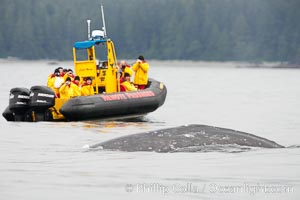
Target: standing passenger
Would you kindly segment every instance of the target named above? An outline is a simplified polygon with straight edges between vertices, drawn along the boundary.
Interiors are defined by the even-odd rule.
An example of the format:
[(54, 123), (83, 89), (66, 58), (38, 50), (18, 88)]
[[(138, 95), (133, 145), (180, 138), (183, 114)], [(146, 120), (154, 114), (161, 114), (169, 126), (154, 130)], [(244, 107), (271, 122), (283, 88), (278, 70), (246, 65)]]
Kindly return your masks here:
[(64, 82), (63, 76), (62, 78), (59, 72), (59, 70), (55, 70), (54, 77), (51, 78), (48, 82), (47, 86), (51, 88), (53, 88), (51, 89), (55, 92), (56, 96), (57, 97), (59, 98), (60, 97), (59, 94), (59, 89), (60, 87)]
[(53, 83), (52, 78), (54, 78), (56, 73), (59, 73), (59, 71), (60, 70), (56, 69), (55, 68), (54, 73), (50, 73), (52, 74), (48, 75), (47, 84), (48, 87), (52, 88), (53, 86), (52, 87)]
[(148, 83), (148, 76), (149, 64), (147, 63), (142, 55), (140, 55), (137, 60), (136, 62), (132, 67), (132, 69), (135, 73), (134, 83), (137, 87), (139, 89), (145, 89)]

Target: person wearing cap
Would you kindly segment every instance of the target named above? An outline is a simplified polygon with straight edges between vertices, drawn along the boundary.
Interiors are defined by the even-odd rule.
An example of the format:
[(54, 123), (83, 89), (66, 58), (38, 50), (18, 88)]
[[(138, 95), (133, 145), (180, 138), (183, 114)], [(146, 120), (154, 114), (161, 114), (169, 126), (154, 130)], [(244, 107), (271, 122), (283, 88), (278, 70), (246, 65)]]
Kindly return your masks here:
[(131, 78), (129, 73), (125, 73), (124, 75), (124, 79), (122, 83), (121, 84), (125, 90), (126, 91), (135, 91), (138, 89), (130, 82), (130, 78)]
[(60, 98), (64, 98), (67, 99), (71, 98), (75, 96), (74, 93), (73, 83), (71, 82), (71, 78), (69, 77), (67, 77), (66, 80), (59, 89)]
[(82, 85), (81, 90), (81, 95), (84, 96), (94, 95), (94, 89), (92, 83), (92, 79), (89, 77), (87, 77), (85, 83)]
[(148, 83), (148, 76), (149, 64), (147, 63), (142, 55), (140, 55), (135, 63), (134, 65), (133, 63), (132, 69), (135, 73), (134, 81), (134, 85), (136, 85), (138, 89), (145, 89)]

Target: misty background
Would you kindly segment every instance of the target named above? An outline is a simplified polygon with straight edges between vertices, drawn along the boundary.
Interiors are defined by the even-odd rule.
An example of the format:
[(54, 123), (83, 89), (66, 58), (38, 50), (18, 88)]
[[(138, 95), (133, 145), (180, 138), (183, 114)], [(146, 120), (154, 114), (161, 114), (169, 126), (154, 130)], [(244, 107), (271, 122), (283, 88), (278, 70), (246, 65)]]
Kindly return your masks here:
[[(118, 58), (129, 59), (135, 58), (139, 54), (144, 54), (147, 59), (170, 60), (239, 61), (257, 62), (262, 61), (274, 61), (294, 63), (300, 63), (300, 0), (150, 0), (102, 0), (104, 8), (108, 36), (114, 41)], [(75, 41), (81, 41), (87, 39), (87, 26), (86, 19), (92, 19), (91, 29), (101, 29), (102, 25), (100, 7), (100, 0), (9, 0), (1, 0), (0, 15), (0, 58), (15, 57), (22, 59), (52, 59), (65, 60), (72, 59), (72, 46)]]

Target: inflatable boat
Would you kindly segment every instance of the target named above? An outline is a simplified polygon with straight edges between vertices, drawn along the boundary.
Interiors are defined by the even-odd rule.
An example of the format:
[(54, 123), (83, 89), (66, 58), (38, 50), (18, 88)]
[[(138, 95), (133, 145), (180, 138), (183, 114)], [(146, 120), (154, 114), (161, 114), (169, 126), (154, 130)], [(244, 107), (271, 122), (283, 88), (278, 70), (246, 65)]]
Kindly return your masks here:
[[(95, 119), (118, 118), (128, 118), (139, 117), (155, 110), (164, 104), (167, 93), (166, 87), (162, 82), (149, 78), (148, 83), (145, 89), (141, 90), (127, 92), (121, 91), (120, 82), (118, 74), (118, 64), (113, 41), (106, 36), (103, 8), (101, 5), (103, 24), (103, 30), (95, 30), (90, 35), (90, 20), (87, 20), (88, 24), (88, 40), (73, 43), (73, 56), (75, 73), (82, 78), (92, 78), (92, 85), (96, 94), (88, 96), (79, 96), (72, 98), (58, 98), (54, 91), (50, 87), (38, 85), (34, 86), (29, 89), (25, 88), (11, 88), (9, 96), (9, 104), (2, 115), (8, 121), (26, 121), (30, 122), (43, 121), (75, 121)], [(96, 57), (96, 47), (101, 46), (105, 48), (106, 56), (107, 60), (100, 62)], [(77, 55), (80, 51), (80, 56)]]
[(129, 92), (119, 92), (107, 94), (102, 94), (87, 96), (81, 96), (69, 99), (57, 110), (56, 104), (60, 99), (55, 98), (55, 95), (51, 88), (44, 86), (33, 86), (30, 90), (25, 88), (11, 88), (10, 95), (9, 105), (3, 113), (3, 117), (8, 121), (25, 121), (29, 122), (36, 121), (75, 121), (95, 119), (105, 119), (109, 118), (120, 119), (138, 117), (142, 116), (154, 111), (162, 105), (163, 105), (167, 94), (167, 90), (164, 84), (151, 78), (150, 80), (147, 89)]

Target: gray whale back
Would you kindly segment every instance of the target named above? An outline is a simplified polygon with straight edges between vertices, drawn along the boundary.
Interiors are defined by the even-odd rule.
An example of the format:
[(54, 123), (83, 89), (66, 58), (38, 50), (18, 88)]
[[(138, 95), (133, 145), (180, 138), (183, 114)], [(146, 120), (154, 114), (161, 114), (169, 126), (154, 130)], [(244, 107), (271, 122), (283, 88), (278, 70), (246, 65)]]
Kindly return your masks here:
[(170, 152), (201, 151), (205, 151), (211, 148), (215, 150), (221, 146), (257, 147), (268, 148), (283, 148), (283, 146), (264, 138), (251, 134), (234, 130), (204, 125), (197, 125), (193, 124), (191, 125), (183, 126), (142, 133), (125, 136), (107, 141), (92, 146), (89, 148), (98, 148), (106, 150), (117, 150), (130, 152), (141, 151)]

